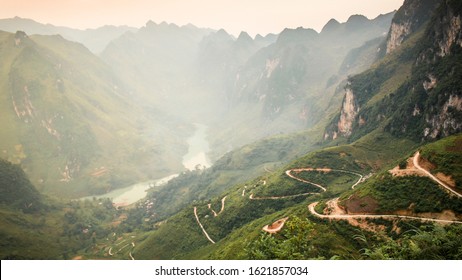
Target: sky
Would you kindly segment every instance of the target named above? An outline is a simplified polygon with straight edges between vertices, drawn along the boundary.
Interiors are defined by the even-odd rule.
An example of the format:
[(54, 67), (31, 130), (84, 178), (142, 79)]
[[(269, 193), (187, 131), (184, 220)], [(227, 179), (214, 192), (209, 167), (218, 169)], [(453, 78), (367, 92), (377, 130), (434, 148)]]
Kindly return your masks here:
[(165, 22), (183, 25), (190, 23), (200, 27), (218, 29), (222, 28), (237, 36), (242, 31), (246, 31), (252, 36), (258, 34), (279, 33), (285, 28), (294, 28), (299, 27), (312, 28), (318, 31), (332, 18), (344, 23), (350, 15), (361, 14), (371, 19), (381, 14), (387, 13), (397, 9), (401, 6), (404, 0), (39, 0), (0, 0), (0, 18), (11, 18), (15, 16), (32, 19), (44, 23), (81, 29), (96, 28), (105, 25), (127, 25), (139, 28), (145, 25), (149, 19), (157, 23)]

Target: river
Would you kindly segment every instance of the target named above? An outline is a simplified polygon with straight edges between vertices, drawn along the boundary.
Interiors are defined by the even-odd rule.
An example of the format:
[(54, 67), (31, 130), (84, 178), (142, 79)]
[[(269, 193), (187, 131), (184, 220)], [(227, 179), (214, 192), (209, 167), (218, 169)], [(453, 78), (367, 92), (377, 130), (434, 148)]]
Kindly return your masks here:
[(188, 147), (188, 154), (184, 155), (182, 163), (188, 170), (195, 170), (197, 166), (197, 168), (207, 168), (211, 166), (211, 164), (207, 154), (209, 151), (209, 145), (206, 136), (207, 126), (202, 124), (195, 123), (196, 129), (195, 133), (187, 139)]
[[(207, 125), (194, 123), (196, 129), (194, 134), (187, 139), (188, 147), (188, 153), (183, 156), (182, 164), (189, 170), (194, 170), (198, 167), (203, 168), (207, 168), (211, 166), (210, 160), (208, 159), (207, 154), (209, 151), (209, 146), (206, 137)], [(145, 197), (149, 188), (156, 187), (166, 184), (170, 180), (178, 176), (178, 174), (173, 174), (162, 178), (145, 182), (141, 182), (127, 187), (118, 189), (102, 195), (85, 197), (81, 199), (103, 198), (110, 198), (115, 205), (129, 205)]]

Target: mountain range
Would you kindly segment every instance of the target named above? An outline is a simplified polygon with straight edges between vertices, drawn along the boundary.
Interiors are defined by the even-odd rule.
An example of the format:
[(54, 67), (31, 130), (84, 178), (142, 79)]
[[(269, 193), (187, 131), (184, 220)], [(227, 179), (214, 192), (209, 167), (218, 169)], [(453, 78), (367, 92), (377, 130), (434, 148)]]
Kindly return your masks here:
[[(0, 32), (0, 91), (2, 118), (0, 133), (2, 156), (0, 168), (2, 259), (34, 258), (43, 259), (97, 258), (114, 259), (460, 259), (462, 226), (462, 99), (461, 95), (462, 57), (461, 3), (453, 0), (406, 0), (399, 10), (370, 20), (360, 15), (352, 15), (345, 24), (331, 19), (319, 33), (302, 27), (253, 38), (243, 31), (236, 39), (225, 31), (150, 22), (140, 29), (117, 28), (121, 33), (107, 41), (97, 52), (85, 42), (72, 42), (64, 35), (29, 35), (22, 31)], [(128, 207), (115, 207), (109, 199), (73, 200), (66, 199), (101, 193), (139, 181), (162, 177), (174, 173), (180, 174), (166, 184), (149, 190), (145, 198)], [(194, 131), (194, 123), (207, 124), (213, 166), (186, 171), (180, 162), (187, 149), (186, 139)], [(10, 29), (23, 19), (0, 20), (0, 29), (7, 23)], [(61, 29), (50, 26), (42, 32)], [(49, 251), (41, 250), (42, 246), (51, 246)], [(26, 233), (35, 228), (33, 236)]]

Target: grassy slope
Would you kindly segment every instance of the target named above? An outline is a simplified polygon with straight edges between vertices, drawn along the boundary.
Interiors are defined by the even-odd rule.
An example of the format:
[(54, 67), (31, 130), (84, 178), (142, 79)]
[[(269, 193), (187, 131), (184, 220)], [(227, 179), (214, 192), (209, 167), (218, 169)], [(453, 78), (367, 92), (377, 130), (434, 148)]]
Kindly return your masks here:
[(460, 135), (445, 138), (441, 140), (425, 146), (421, 150), (421, 156), (429, 161), (434, 164), (434, 168), (430, 171), (434, 174), (441, 172), (447, 175), (450, 175), (455, 182), (457, 190), (462, 190), (462, 136)]
[[(72, 257), (79, 249), (91, 246), (93, 241), (106, 235), (115, 212), (110, 201), (100, 201), (74, 202), (54, 200), (39, 194), (20, 167), (0, 159), (0, 191), (1, 195), (0, 206), (0, 259), (64, 259)], [(86, 228), (88, 232), (84, 232)]]
[[(347, 174), (337, 173), (333, 176), (319, 176), (310, 172), (299, 174), (301, 176), (330, 187), (327, 192), (319, 195), (283, 200), (249, 200), (248, 196), (251, 192), (256, 196), (290, 195), (309, 191), (318, 192), (319, 190), (288, 178), (283, 172), (288, 168), (313, 167), (328, 167), (355, 171), (364, 174), (387, 167), (416, 147), (415, 142), (397, 139), (387, 134), (377, 133), (351, 144), (327, 148), (309, 154), (274, 172), (235, 186), (220, 196), (210, 200), (206, 199), (194, 203), (198, 208), (198, 213), (201, 221), (211, 237), (216, 241), (220, 240), (216, 245), (210, 245), (203, 235), (193, 216), (193, 206), (188, 206), (178, 214), (167, 220), (167, 223), (156, 230), (134, 252), (141, 258), (184, 258), (217, 257), (222, 250), (228, 258), (240, 258), (245, 257), (238, 250), (245, 242), (240, 233), (245, 234), (251, 240), (258, 236), (262, 226), (290, 213), (292, 207), (306, 210), (306, 205), (310, 202), (325, 198), (334, 197), (349, 189), (355, 178)], [(206, 205), (211, 202), (213, 209), (219, 210), (221, 206), (221, 199), (226, 195), (225, 211), (214, 219), (212, 213)], [(246, 185), (246, 196), (241, 195)], [(175, 234), (166, 234), (173, 231)], [(207, 252), (206, 256), (200, 254)], [(307, 212), (300, 216), (306, 216)]]
[[(181, 156), (186, 150), (182, 139), (186, 138), (188, 128), (180, 126), (178, 122), (155, 108), (142, 107), (134, 104), (110, 69), (99, 59), (81, 45), (67, 41), (58, 36), (40, 36), (22, 37), (19, 45), (15, 46), (15, 39), (18, 35), (2, 32), (0, 40), (2, 57), (0, 81), (1, 93), (1, 107), (6, 121), (2, 123), (0, 132), (2, 157), (16, 163), (21, 163), (33, 182), (43, 191), (61, 196), (80, 196), (92, 193), (100, 193), (116, 187), (125, 186), (137, 181), (161, 177), (181, 170)], [(103, 176), (97, 178), (89, 175), (102, 166), (110, 170)], [(71, 181), (61, 182), (66, 165), (70, 170)], [(27, 113), (18, 117), (14, 109), (14, 103), (20, 112)]]
[[(425, 177), (410, 176), (402, 177), (393, 177), (387, 171), (407, 158), (403, 156), (401, 159), (383, 169), (359, 188), (357, 190), (348, 192), (342, 195), (343, 200), (342, 205), (348, 205), (351, 199), (356, 200), (355, 204), (362, 204), (367, 208), (371, 197), (377, 205), (367, 210), (380, 213), (404, 210), (418, 213), (427, 212), (441, 212), (444, 210), (451, 210), (458, 214), (462, 213), (462, 202), (458, 199), (447, 194), (443, 189), (430, 179)], [(435, 166), (434, 173), (438, 172), (442, 172), (454, 178), (460, 178), (461, 162), (461, 158), (458, 151), (462, 137), (461, 135), (456, 135), (419, 147), (422, 152), (422, 157), (427, 159)], [(412, 149), (408, 155), (408, 157), (415, 153), (415, 149)]]

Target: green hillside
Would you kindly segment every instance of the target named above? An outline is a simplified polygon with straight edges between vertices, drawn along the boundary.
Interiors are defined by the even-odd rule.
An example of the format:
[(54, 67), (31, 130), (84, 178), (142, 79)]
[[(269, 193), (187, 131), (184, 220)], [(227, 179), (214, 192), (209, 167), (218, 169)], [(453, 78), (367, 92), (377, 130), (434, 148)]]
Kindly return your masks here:
[(183, 141), (190, 129), (153, 106), (136, 105), (109, 67), (80, 44), (67, 41), (59, 36), (28, 36), (21, 31), (14, 34), (0, 32), (0, 49), (2, 60), (0, 77), (2, 121), (0, 136), (2, 140), (0, 144), (1, 157), (22, 166), (33, 182), (40, 190), (54, 195), (72, 197), (103, 193), (109, 190), (152, 178), (158, 178), (182, 169), (181, 156), (185, 153), (186, 145)]
[[(341, 195), (342, 200), (339, 205), (345, 205), (348, 211), (349, 200), (367, 210), (372, 198), (377, 206), (372, 213), (379, 214), (408, 209), (410, 204), (414, 205), (414, 213), (407, 211), (407, 215), (432, 212), (437, 216), (443, 211), (453, 211), (457, 216), (462, 214), (461, 200), (450, 196), (430, 180), (423, 177), (412, 177), (393, 178), (387, 175), (389, 169), (407, 157), (417, 146), (415, 142), (393, 138), (391, 135), (378, 137), (367, 137), (349, 145), (327, 148), (317, 152), (313, 152), (278, 171), (238, 185), (216, 198), (197, 201), (172, 217), (165, 220), (135, 249), (133, 255), (142, 259), (172, 259), (197, 258), (227, 259), (310, 258), (368, 258), (372, 256), (360, 254), (366, 245), (360, 241), (358, 236), (372, 240), (367, 244), (372, 248), (378, 248), (383, 245), (403, 239), (407, 241), (416, 238), (404, 231), (419, 226), (419, 221), (409, 221), (397, 219), (394, 221), (378, 220), (369, 224), (369, 230), (358, 228), (341, 221), (329, 223), (310, 214), (306, 205), (318, 201), (327, 201)], [(297, 173), (297, 177), (326, 186), (327, 192), (322, 192), (317, 188), (289, 178), (285, 173), (286, 168), (329, 167), (335, 169), (357, 172), (366, 175), (373, 171), (374, 175), (351, 191), (351, 186), (358, 180), (357, 176), (346, 173), (305, 172)], [(271, 236), (262, 232), (262, 227), (283, 217), (290, 217), (282, 232)], [(194, 215), (194, 207), (203, 226), (215, 244), (211, 244), (202, 231)], [(420, 234), (435, 234), (441, 230), (428, 225)], [(425, 150), (435, 145), (442, 146), (445, 140), (424, 146), (420, 149)], [(453, 234), (460, 229), (452, 227), (443, 234)], [(295, 196), (281, 199), (261, 199), (275, 196)], [(224, 210), (220, 213), (221, 201), (225, 196)], [(394, 239), (383, 239), (383, 231)], [(296, 196), (307, 192), (314, 193), (306, 196)], [(397, 227), (401, 228), (402, 234), (395, 232)], [(322, 204), (318, 211), (322, 211), (326, 204)], [(381, 230), (374, 229), (374, 223), (376, 228), (385, 227)], [(215, 217), (212, 210), (219, 214)], [(254, 199), (248, 199), (251, 193)], [(395, 153), (388, 153), (391, 148)]]
[(70, 259), (77, 255), (77, 251), (95, 246), (96, 240), (102, 239), (109, 235), (112, 220), (116, 212), (109, 200), (103, 201), (88, 201), (84, 202), (72, 201), (61, 201), (41, 195), (31, 183), (24, 172), (19, 166), (0, 160), (0, 256), (1, 260), (8, 259)]
[[(242, 258), (246, 259), (297, 258), (444, 258), (451, 259), (459, 257), (460, 243), (454, 244), (459, 249), (451, 250), (441, 249), (451, 246), (448, 238), (460, 232), (460, 225), (455, 224), (444, 228), (426, 222), (454, 223), (461, 220), (462, 200), (416, 168), (407, 171), (406, 160), (420, 150), (423, 156), (419, 161), (436, 176), (457, 190), (459, 167), (457, 145), (459, 136), (444, 138), (459, 131), (460, 118), (458, 105), (460, 86), (457, 81), (459, 43), (447, 34), (461, 31), (450, 25), (448, 18), (458, 16), (460, 8), (452, 1), (442, 3), (436, 10), (420, 9), (426, 5), (437, 5), (436, 1), (429, 1), (422, 6), (415, 1), (407, 1), (402, 9), (410, 9), (405, 20), (402, 11), (393, 23), (414, 22), (413, 30), (400, 42), (387, 42), (388, 46), (396, 44), (396, 48), (363, 73), (349, 78), (341, 111), (325, 129), (325, 145), (334, 145), (311, 153), (270, 174), (264, 174), (254, 180), (239, 184), (211, 200), (197, 195), (197, 200), (156, 228), (134, 252), (140, 258)], [(279, 233), (270, 236), (262, 231), (262, 227), (284, 217), (290, 218)], [(325, 217), (313, 214), (306, 206), (318, 201), (314, 211), (319, 214), (334, 211), (344, 211), (344, 219), (327, 222)], [(425, 240), (440, 240), (442, 246), (425, 252)], [(347, 215), (370, 214), (369, 220), (346, 221)], [(318, 244), (306, 236), (315, 237), (318, 230), (327, 234), (316, 239)], [(427, 146), (424, 141), (439, 139), (443, 139)], [(316, 245), (326, 250), (309, 250)], [(394, 175), (388, 170), (400, 166)], [(337, 244), (344, 244), (343, 251), (336, 248)], [(428, 16), (429, 21), (422, 25), (422, 19)], [(445, 48), (442, 41), (446, 42), (453, 47)], [(401, 242), (408, 252), (398, 248)], [(299, 179), (289, 178), (290, 172)], [(162, 253), (152, 253), (158, 247)], [(315, 185), (325, 186), (326, 192)], [(166, 236), (166, 231), (176, 233)], [(196, 232), (191, 233), (196, 223)], [(332, 205), (337, 205), (339, 210), (334, 209)], [(338, 204), (335, 199), (340, 196)]]
[[(399, 13), (400, 19), (394, 19), (395, 24), (419, 22), (419, 27), (413, 32), (406, 35), (406, 39), (396, 48), (369, 70), (350, 78), (344, 92), (346, 92), (341, 111), (333, 120), (326, 130), (326, 138), (336, 138), (342, 136), (354, 141), (379, 126), (385, 124), (385, 130), (397, 136), (411, 138), (417, 141), (438, 139), (460, 132), (462, 128), (460, 121), (460, 93), (461, 59), (460, 55), (462, 48), (456, 38), (449, 37), (452, 31), (456, 34), (461, 31), (449, 22), (449, 18), (457, 18), (461, 13), (459, 5), (453, 1), (442, 1), (435, 13), (423, 18), (422, 13), (427, 14), (433, 10), (422, 9), (415, 13), (408, 13), (404, 20), (402, 16), (403, 12)], [(419, 2), (409, 1), (408, 5), (401, 8), (404, 10)], [(423, 19), (428, 20), (426, 24), (421, 23)]]
[[(252, 38), (243, 31), (236, 40), (227, 32), (170, 24), (149, 22), (137, 32), (129, 32), (110, 43), (100, 58), (81, 45), (56, 36), (28, 35), (20, 31), (15, 34), (0, 31), (0, 156), (0, 259), (242, 259), (256, 260), (279, 259), (363, 260), (378, 259), (462, 259), (462, 253), (462, 62), (462, 5), (456, 0), (406, 0), (398, 11), (370, 20), (357, 14), (342, 24), (332, 19), (319, 33), (311, 29), (285, 29), (280, 35)], [(66, 199), (105, 193), (119, 187), (175, 173), (179, 175), (166, 184), (149, 188), (145, 198), (127, 206), (117, 206), (108, 199), (70, 200)], [(195, 122), (206, 123), (212, 167), (185, 171), (182, 161)]]
[[(343, 194), (341, 204), (346, 207), (347, 211), (370, 212), (380, 213), (389, 212), (394, 212), (402, 210), (411, 213), (422, 213), (431, 212), (440, 213), (446, 210), (450, 210), (454, 212), (456, 216), (460, 216), (462, 209), (462, 200), (446, 191), (434, 181), (415, 172), (405, 173), (408, 176), (398, 176), (392, 173), (388, 170), (384, 170), (372, 178), (360, 189)], [(421, 155), (421, 164), (428, 168), (434, 174), (460, 193), (460, 183), (456, 178), (460, 178), (460, 166), (462, 157), (457, 152), (460, 146), (462, 135), (448, 137), (436, 142), (420, 147)], [(406, 166), (406, 157), (400, 161), (399, 167), (402, 171), (411, 167)], [(356, 205), (362, 205), (359, 209)], [(388, 169), (393, 168), (390, 165)]]

